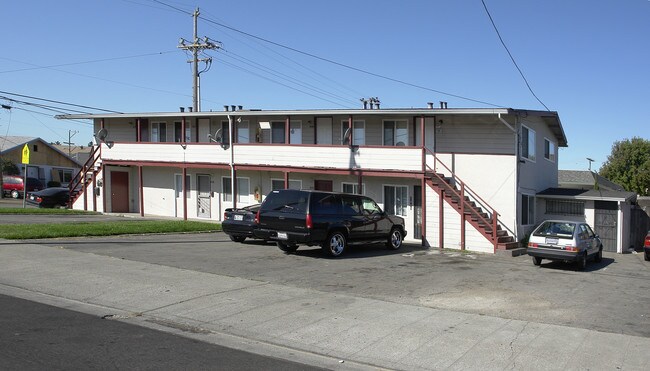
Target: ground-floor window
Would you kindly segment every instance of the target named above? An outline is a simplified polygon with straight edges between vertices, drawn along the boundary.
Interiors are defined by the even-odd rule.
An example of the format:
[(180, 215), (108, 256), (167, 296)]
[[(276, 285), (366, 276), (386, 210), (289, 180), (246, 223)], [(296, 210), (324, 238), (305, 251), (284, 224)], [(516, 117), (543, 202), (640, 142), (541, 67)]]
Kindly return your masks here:
[(584, 215), (585, 205), (583, 201), (554, 200), (548, 199), (546, 201), (546, 214), (565, 215), (575, 215), (580, 216)]
[(535, 197), (533, 196), (522, 194), (521, 203), (521, 225), (529, 225), (534, 224), (535, 220)]
[[(238, 177), (236, 178), (237, 196), (237, 202), (242, 203), (249, 203), (250, 197), (250, 182), (249, 178)], [(222, 177), (222, 200), (225, 202), (232, 202), (232, 196), (231, 177)]]
[[(272, 190), (280, 190), (285, 189), (285, 181), (282, 179), (273, 179), (271, 180), (272, 184)], [(293, 189), (298, 190), (302, 189), (302, 181), (300, 180), (289, 180), (289, 185), (288, 189)]]
[(357, 194), (365, 194), (365, 184), (361, 184), (361, 192), (359, 192), (359, 184), (357, 183), (342, 183), (342, 192), (344, 193)]
[(390, 215), (396, 215), (405, 216), (407, 212), (408, 200), (408, 186), (396, 186), (384, 185), (384, 211)]

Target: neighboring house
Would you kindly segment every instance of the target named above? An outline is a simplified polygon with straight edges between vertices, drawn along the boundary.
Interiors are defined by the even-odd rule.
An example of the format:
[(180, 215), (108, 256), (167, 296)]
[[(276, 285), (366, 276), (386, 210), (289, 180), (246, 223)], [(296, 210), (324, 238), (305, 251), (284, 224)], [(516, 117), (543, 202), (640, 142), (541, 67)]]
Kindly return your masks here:
[(81, 167), (80, 164), (71, 159), (64, 153), (40, 138), (21, 136), (0, 136), (0, 156), (4, 159), (8, 159), (20, 169), (21, 175), (24, 175), (25, 166), (22, 163), (22, 152), (26, 143), (30, 151), (30, 161), (27, 167), (27, 176), (39, 179), (45, 185), (51, 181), (57, 181), (66, 186), (71, 179), (75, 176)]
[(558, 147), (567, 147), (567, 141), (557, 112), (499, 108), (479, 109), (430, 108), (400, 109), (300, 110), (273, 111), (249, 110), (201, 112), (64, 115), (59, 119), (93, 119), (98, 143), (84, 168), (88, 171), (75, 182), (87, 184), (72, 207), (107, 212), (221, 220), (225, 208), (261, 202), (272, 189), (289, 188), (329, 190), (365, 194), (376, 200), (386, 212), (405, 217), (408, 241), (431, 246), (488, 252), (515, 247), (536, 224), (535, 197), (538, 192), (558, 184)]
[(605, 251), (624, 253), (637, 242), (639, 230), (635, 226), (643, 221), (639, 220), (635, 205), (637, 196), (634, 192), (626, 192), (623, 187), (591, 171), (558, 170), (558, 187), (551, 187), (537, 194), (538, 202), (538, 220), (551, 219), (567, 219), (579, 221), (585, 221), (592, 226), (601, 239)]
[(80, 146), (72, 144), (72, 145), (63, 144), (49, 143), (56, 149), (65, 154), (74, 161), (79, 164), (83, 164), (87, 161), (92, 150), (92, 145), (80, 145)]

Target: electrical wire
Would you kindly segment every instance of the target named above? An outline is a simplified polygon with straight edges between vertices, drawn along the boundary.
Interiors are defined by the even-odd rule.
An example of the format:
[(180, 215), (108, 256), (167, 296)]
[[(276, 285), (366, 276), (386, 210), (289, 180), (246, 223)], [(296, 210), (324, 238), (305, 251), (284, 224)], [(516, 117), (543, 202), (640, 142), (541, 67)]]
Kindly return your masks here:
[(541, 105), (545, 107), (547, 111), (550, 111), (548, 107), (537, 97), (521, 69), (520, 68), (514, 58), (504, 41), (486, 5), (484, 0), (481, 1), (492, 25), (501, 43), (505, 49), (514, 65), (519, 72), (527, 87), (530, 92), (533, 96)]
[(47, 102), (67, 105), (75, 107), (84, 108), (95, 110), (112, 113), (122, 113), (116, 111), (98, 108), (89, 106), (81, 105), (65, 102), (36, 97), (9, 92), (4, 91), (0, 91), (0, 93), (25, 98), (43, 101)]
[[(198, 16), (205, 21), (241, 34), (251, 38), (256, 39), (275, 46), (322, 61), (357, 72), (372, 76), (389, 81), (419, 89), (436, 93), (464, 100), (491, 106), (496, 107), (503, 107), (503, 106), (446, 92), (407, 82), (402, 80), (386, 76), (342, 63), (288, 46), (235, 28), (207, 18)], [(191, 13), (166, 3), (159, 0), (150, 0), (156, 3), (163, 5), (187, 15), (193, 15)]]

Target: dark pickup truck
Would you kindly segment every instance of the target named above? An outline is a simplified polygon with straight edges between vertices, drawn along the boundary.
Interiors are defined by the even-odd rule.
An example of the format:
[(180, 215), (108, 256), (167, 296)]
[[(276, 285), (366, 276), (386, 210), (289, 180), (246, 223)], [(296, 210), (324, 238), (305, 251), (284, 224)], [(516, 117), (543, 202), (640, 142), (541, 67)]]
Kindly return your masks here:
[(298, 190), (278, 190), (270, 192), (255, 217), (258, 228), (254, 230), (255, 236), (266, 240), (275, 240), (279, 248), (287, 253), (295, 252), (299, 245), (320, 246), (327, 255), (335, 257), (340, 256), (346, 249), (348, 245), (383, 242), (391, 249), (400, 249), (405, 235), (404, 220), (400, 217), (386, 214), (371, 198), (360, 195), (318, 191)]

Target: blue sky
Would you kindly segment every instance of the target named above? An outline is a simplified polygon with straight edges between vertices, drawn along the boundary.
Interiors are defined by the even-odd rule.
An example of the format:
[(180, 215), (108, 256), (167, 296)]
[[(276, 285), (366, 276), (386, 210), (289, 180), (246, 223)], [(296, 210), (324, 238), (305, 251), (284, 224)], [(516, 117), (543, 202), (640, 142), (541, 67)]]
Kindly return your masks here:
[[(491, 107), (477, 101), (505, 107), (540, 110), (546, 109), (530, 92), (499, 40), (480, 0), (376, 1), (233, 0), (203, 1), (160, 0), (189, 14), (198, 6), (204, 19), (199, 21), (199, 35), (223, 42), (222, 50), (209, 52), (213, 59), (211, 69), (202, 75), (202, 110), (222, 110), (225, 104), (264, 109), (357, 108), (361, 97), (379, 96), (383, 107), (426, 107), (427, 102), (447, 101), (449, 107)], [(191, 71), (185, 53), (177, 48), (179, 38), (192, 39), (192, 17), (151, 0), (33, 0), (4, 4), (0, 29), (4, 35), (0, 58), (0, 91), (125, 112), (177, 111), (180, 106), (192, 106)], [(591, 168), (598, 169), (611, 151), (612, 142), (638, 136), (649, 140), (648, 118), (644, 111), (650, 97), (650, 0), (553, 0), (537, 1), (485, 0), (501, 35), (539, 100), (560, 115), (570, 146), (559, 150), (560, 169), (587, 169), (587, 156), (595, 160)], [(48, 110), (0, 99), (0, 103), (14, 106), (13, 110), (0, 109), (0, 134), (38, 136), (49, 141), (68, 141), (69, 130), (77, 131), (71, 141), (84, 145), (92, 140), (92, 127), (86, 123), (54, 120)], [(278, 47), (217, 25), (223, 25), (308, 53), (357, 68), (431, 89), (423, 90), (354, 71)], [(4, 93), (0, 95), (18, 100), (38, 102)]]

